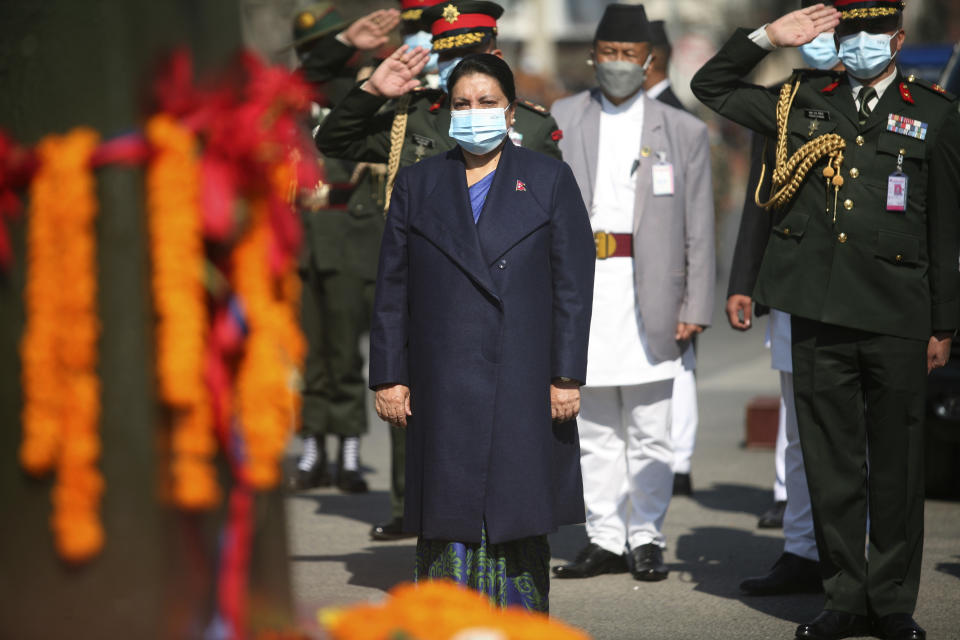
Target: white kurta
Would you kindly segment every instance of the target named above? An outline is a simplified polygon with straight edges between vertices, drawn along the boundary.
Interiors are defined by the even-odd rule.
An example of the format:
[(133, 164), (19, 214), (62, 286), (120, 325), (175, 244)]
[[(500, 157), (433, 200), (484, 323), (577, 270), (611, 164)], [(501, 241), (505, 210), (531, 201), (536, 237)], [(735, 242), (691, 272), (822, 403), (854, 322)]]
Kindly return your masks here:
[[(634, 261), (630, 258), (620, 257), (596, 261), (593, 308), (588, 356), (587, 381), (588, 386), (629, 386), (670, 379), (681, 371), (680, 359), (654, 363), (649, 354), (642, 319), (637, 308), (634, 272)], [(618, 106), (613, 104), (603, 95), (599, 132), (598, 162), (591, 214), (591, 223), (594, 231), (633, 234), (637, 175), (635, 169), (641, 149), (644, 111), (643, 91)]]

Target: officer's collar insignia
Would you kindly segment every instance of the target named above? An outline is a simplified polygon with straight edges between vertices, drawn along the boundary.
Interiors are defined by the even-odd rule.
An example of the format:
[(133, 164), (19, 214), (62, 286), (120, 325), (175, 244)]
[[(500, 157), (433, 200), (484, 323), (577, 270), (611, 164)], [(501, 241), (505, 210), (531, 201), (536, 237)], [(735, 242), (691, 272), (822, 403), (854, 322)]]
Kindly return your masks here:
[(840, 82), (839, 81), (835, 81), (820, 90), (821, 93), (827, 94), (831, 93), (839, 86)]
[(441, 96), (436, 102), (431, 105), (428, 109), (431, 113), (437, 112), (443, 104), (445, 99), (445, 95), (441, 95)]
[(900, 95), (904, 101), (910, 104), (914, 104), (915, 102), (906, 83), (902, 82), (899, 85)]
[(448, 23), (453, 24), (459, 19), (460, 13), (456, 6), (452, 4), (450, 4), (443, 9), (442, 16)]
[(900, 115), (896, 114), (889, 114), (886, 130), (892, 132), (921, 140), (925, 140), (928, 128), (928, 123), (923, 122)]
[(525, 192), (527, 189), (525, 183), (520, 180), (517, 180), (515, 190), (519, 192), (520, 191)]

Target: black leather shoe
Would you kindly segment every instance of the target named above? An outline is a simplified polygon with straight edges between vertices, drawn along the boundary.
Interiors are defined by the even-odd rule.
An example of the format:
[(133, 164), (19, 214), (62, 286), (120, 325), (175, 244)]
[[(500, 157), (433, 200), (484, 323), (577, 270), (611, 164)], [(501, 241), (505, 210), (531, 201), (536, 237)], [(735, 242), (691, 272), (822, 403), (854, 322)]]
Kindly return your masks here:
[(367, 483), (358, 470), (339, 470), (337, 480), (337, 487), (342, 491), (346, 493), (365, 493), (369, 490)]
[(370, 531), (370, 536), (372, 540), (379, 541), (388, 541), (416, 537), (417, 533), (408, 533), (403, 531), (403, 519), (398, 517), (386, 523), (375, 524)]
[(783, 519), (786, 505), (786, 501), (776, 501), (773, 506), (760, 516), (757, 527), (763, 529), (778, 529), (783, 527)]
[(740, 590), (747, 594), (759, 596), (798, 593), (813, 593), (822, 592), (823, 588), (818, 562), (804, 558), (785, 551), (774, 564), (769, 573), (765, 576), (749, 578), (740, 583)]
[(325, 487), (331, 485), (331, 479), (325, 460), (320, 460), (310, 469), (305, 471), (298, 468), (287, 479), (287, 489), (291, 491), (303, 491), (318, 487)]
[(574, 578), (585, 578), (608, 573), (624, 573), (628, 570), (624, 554), (619, 555), (608, 551), (591, 542), (579, 552), (574, 562), (566, 565), (557, 566), (552, 569), (555, 577), (563, 579)]
[(879, 638), (883, 640), (925, 640), (926, 636), (925, 632), (914, 620), (911, 615), (904, 613), (896, 613), (881, 617), (876, 619), (873, 628), (873, 633)]
[(631, 570), (634, 579), (644, 581), (660, 581), (666, 579), (669, 572), (663, 562), (663, 558), (662, 549), (657, 545), (653, 543), (649, 543), (632, 550), (631, 555), (633, 562)]
[(838, 640), (847, 638), (872, 635), (868, 618), (859, 615), (829, 610), (823, 610), (814, 620), (809, 623), (798, 626), (795, 637), (799, 639), (810, 640)]
[(677, 496), (692, 496), (692, 488), (691, 477), (689, 473), (676, 473), (674, 475), (672, 495)]

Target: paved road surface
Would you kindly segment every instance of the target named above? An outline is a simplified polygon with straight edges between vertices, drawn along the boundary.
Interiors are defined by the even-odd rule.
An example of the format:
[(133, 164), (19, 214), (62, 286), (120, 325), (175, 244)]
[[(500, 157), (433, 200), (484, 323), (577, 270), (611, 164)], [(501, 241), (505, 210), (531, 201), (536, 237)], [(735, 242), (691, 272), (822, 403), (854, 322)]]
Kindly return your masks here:
[[(627, 574), (551, 583), (551, 614), (589, 632), (595, 639), (790, 639), (797, 624), (813, 617), (822, 607), (822, 595), (763, 598), (742, 597), (736, 588), (742, 578), (764, 573), (782, 550), (781, 532), (757, 530), (756, 519), (772, 502), (773, 452), (744, 448), (744, 409), (751, 396), (777, 394), (777, 378), (763, 344), (764, 321), (748, 334), (738, 334), (727, 328), (718, 312), (714, 327), (701, 336), (699, 366), (700, 431), (693, 466), (694, 496), (674, 499), (665, 521), (670, 577), (661, 583), (638, 583)], [(289, 497), (287, 503), (294, 595), (301, 618), (311, 621), (318, 607), (381, 599), (389, 587), (412, 577), (415, 541), (370, 542), (369, 527), (389, 514), (388, 436), (385, 425), (374, 417), (361, 449), (372, 492), (353, 497), (326, 488)], [(926, 538), (921, 591), (916, 616), (931, 640), (960, 640), (960, 503), (928, 501), (926, 507)], [(582, 527), (568, 527), (550, 537), (555, 564), (572, 559), (586, 540)]]

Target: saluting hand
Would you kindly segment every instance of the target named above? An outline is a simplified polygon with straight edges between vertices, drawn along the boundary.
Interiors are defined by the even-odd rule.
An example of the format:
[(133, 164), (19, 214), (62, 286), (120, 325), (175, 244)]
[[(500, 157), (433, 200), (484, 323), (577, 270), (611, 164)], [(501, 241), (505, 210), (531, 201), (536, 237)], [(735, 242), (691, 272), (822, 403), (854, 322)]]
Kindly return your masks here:
[(927, 356), (927, 361), (928, 375), (932, 370), (945, 366), (949, 362), (952, 340), (952, 333), (937, 333), (931, 337), (928, 343)]
[(730, 325), (733, 329), (741, 331), (748, 331), (752, 326), (752, 297), (740, 294), (735, 294), (728, 297), (726, 308), (727, 318)]
[(418, 76), (429, 60), (430, 52), (420, 47), (416, 47), (411, 50), (407, 45), (403, 45), (380, 64), (368, 80), (362, 85), (362, 89), (374, 95), (389, 98), (398, 98), (417, 87), (420, 83)]
[(407, 424), (407, 417), (412, 416), (409, 387), (401, 384), (380, 385), (376, 390), (375, 397), (375, 408), (379, 417), (393, 425), (405, 428)]
[(841, 13), (831, 6), (820, 4), (786, 14), (766, 27), (767, 35), (773, 45), (779, 47), (794, 47), (809, 43), (821, 33), (833, 30), (839, 23)]
[(576, 418), (579, 413), (580, 407), (580, 391), (578, 382), (564, 382), (556, 379), (550, 386), (551, 406), (551, 411), (553, 422), (565, 422)]
[(389, 34), (398, 24), (400, 20), (400, 12), (396, 9), (386, 9), (373, 12), (354, 21), (346, 30), (342, 32), (341, 37), (351, 46), (357, 49), (367, 51), (376, 49), (384, 45), (389, 40)]

